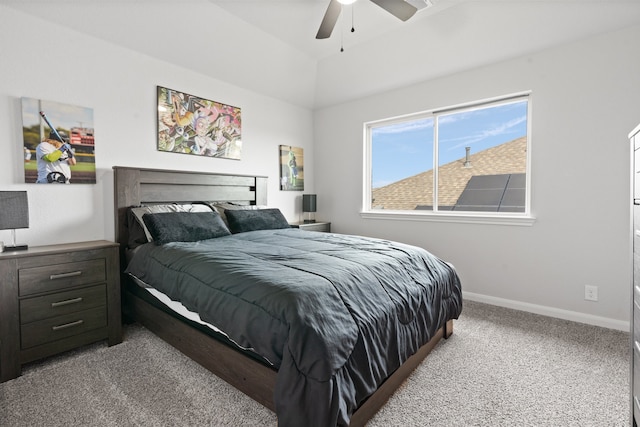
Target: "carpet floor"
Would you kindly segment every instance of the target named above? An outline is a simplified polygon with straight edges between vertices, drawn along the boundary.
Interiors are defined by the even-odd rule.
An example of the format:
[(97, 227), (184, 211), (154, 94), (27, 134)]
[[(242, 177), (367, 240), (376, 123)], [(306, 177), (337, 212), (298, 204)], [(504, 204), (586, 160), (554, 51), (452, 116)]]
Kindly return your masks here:
[[(630, 425), (629, 373), (630, 350), (628, 333), (581, 324), (478, 303), (465, 301), (462, 317), (455, 322), (453, 337), (441, 342), (370, 422), (369, 426), (537, 426), (621, 427)], [(124, 343), (111, 347), (99, 343), (24, 366), (23, 376), (0, 385), (0, 426), (277, 426), (277, 420), (273, 413), (216, 377), (139, 325), (125, 325)]]

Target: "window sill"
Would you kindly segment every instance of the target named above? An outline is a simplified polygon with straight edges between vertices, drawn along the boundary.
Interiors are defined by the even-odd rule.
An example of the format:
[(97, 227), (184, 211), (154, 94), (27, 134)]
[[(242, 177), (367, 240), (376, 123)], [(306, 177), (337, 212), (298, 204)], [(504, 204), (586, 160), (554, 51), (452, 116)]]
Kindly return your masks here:
[(527, 226), (532, 226), (535, 221), (535, 217), (529, 215), (519, 214), (504, 214), (496, 215), (477, 213), (470, 214), (466, 213), (436, 212), (425, 213), (425, 211), (420, 212), (406, 211), (367, 211), (360, 213), (362, 219), (368, 219), (406, 220), (415, 221), (438, 222), (467, 223), (471, 223), (497, 225)]

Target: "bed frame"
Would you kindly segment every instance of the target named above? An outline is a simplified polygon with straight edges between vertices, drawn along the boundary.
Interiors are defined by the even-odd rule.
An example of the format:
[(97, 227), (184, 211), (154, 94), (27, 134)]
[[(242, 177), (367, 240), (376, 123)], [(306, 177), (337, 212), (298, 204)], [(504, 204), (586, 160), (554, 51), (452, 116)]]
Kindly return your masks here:
[[(128, 238), (126, 211), (128, 207), (170, 202), (225, 201), (247, 204), (267, 205), (267, 178), (263, 176), (253, 176), (122, 167), (114, 166), (115, 224), (116, 239), (120, 246), (120, 259), (121, 271), (126, 267), (126, 249)], [(136, 286), (127, 275), (122, 274), (123, 315), (139, 323), (201, 365), (266, 407), (275, 412), (274, 395), (277, 371), (270, 367), (201, 331), (172, 315), (167, 313), (129, 291), (129, 286)], [(449, 320), (428, 343), (424, 345), (387, 379), (358, 409), (351, 418), (350, 426), (363, 426), (384, 404), (393, 393), (430, 352), (443, 337), (448, 338), (453, 332), (453, 321)]]

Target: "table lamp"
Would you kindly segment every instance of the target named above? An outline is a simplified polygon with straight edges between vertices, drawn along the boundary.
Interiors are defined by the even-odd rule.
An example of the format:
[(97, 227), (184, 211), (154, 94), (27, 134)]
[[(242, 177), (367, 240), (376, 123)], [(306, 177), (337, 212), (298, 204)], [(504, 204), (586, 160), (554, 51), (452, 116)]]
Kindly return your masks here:
[(308, 213), (308, 219), (304, 219), (304, 223), (315, 223), (314, 213), (316, 212), (317, 204), (317, 198), (315, 194), (303, 194), (303, 209), (302, 209), (304, 213)]
[(28, 200), (26, 191), (0, 191), (0, 230), (12, 229), (12, 243), (8, 246), (3, 246), (2, 251), (9, 251), (24, 250), (28, 249), (28, 245), (17, 245), (15, 238), (15, 230), (21, 228), (29, 228)]

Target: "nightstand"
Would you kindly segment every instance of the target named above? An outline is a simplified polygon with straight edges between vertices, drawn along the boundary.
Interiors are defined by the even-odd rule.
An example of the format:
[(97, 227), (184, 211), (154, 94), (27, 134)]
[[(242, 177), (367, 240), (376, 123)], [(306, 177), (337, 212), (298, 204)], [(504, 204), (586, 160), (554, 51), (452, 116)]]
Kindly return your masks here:
[(299, 228), (303, 230), (310, 231), (331, 232), (331, 222), (319, 222), (309, 223), (299, 222), (297, 223), (293, 223), (289, 225), (294, 228)]
[(23, 364), (94, 342), (106, 339), (110, 346), (122, 342), (122, 333), (118, 244), (106, 241), (94, 241), (77, 243), (30, 247), (29, 250), (0, 253), (0, 383), (18, 377)]

